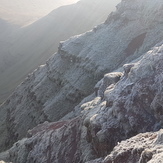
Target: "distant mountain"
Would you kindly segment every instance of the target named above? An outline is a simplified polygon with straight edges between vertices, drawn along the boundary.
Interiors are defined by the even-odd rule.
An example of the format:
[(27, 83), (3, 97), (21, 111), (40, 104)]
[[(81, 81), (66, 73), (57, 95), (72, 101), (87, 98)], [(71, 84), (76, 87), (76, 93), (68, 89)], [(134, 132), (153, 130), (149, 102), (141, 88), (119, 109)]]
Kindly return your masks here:
[[(12, 66), (12, 65), (16, 63), (17, 60), (15, 56), (11, 56), (13, 55), (10, 53), (10, 48), (12, 45), (11, 41), (11, 37), (12, 33), (18, 29), (18, 27), (14, 25), (9, 23), (6, 21), (2, 19), (0, 19), (0, 74), (3, 74), (6, 70), (7, 69)], [(2, 99), (6, 98), (6, 95), (7, 97), (9, 92), (6, 91), (6, 88), (4, 84), (2, 87), (0, 85), (0, 101), (2, 101)], [(0, 82), (0, 83), (4, 80), (2, 76), (1, 75)], [(9, 89), (8, 87), (7, 89)]]
[(0, 18), (4, 19), (9, 22), (20, 26), (24, 26), (32, 23), (40, 18), (41, 18), (49, 13), (53, 10), (64, 5), (68, 5), (76, 2), (79, 0), (22, 0), (16, 0), (12, 1), (0, 0)]
[[(110, 12), (114, 9), (116, 4), (119, 0), (113, 2), (106, 0), (82, 0), (75, 4), (61, 7), (51, 12), (50, 14), (29, 26), (15, 30), (9, 30), (10, 36), (3, 37), (3, 53), (1, 50), (0, 55), (5, 54), (5, 56), (8, 56), (5, 62), (1, 63), (0, 76), (1, 76), (0, 83), (0, 102), (2, 102), (12, 91), (24, 78), (27, 74), (35, 69), (39, 65), (45, 62), (53, 53), (57, 51), (59, 42), (68, 38), (71, 36), (82, 33), (93, 28), (94, 26), (99, 24), (105, 20)], [(7, 44), (4, 43), (7, 42)]]
[(13, 58), (9, 58), (12, 57), (10, 54), (9, 50), (12, 45), (11, 42), (11, 36), (13, 32), (18, 31), (16, 30), (20, 28), (19, 27), (10, 23), (9, 23), (6, 21), (2, 19), (0, 19), (0, 71), (4, 71), (4, 69), (8, 68), (4, 65), (9, 61), (15, 60), (14, 59), (14, 55)]

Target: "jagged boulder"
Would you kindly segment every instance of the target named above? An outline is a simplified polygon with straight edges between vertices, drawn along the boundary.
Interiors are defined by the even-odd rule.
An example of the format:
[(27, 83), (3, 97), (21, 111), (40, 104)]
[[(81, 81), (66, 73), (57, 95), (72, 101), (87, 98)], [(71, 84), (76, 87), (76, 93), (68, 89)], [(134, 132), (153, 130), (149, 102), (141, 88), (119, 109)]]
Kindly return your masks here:
[(160, 131), (156, 132), (150, 132), (138, 134), (137, 136), (131, 138), (124, 141), (123, 141), (116, 146), (110, 154), (103, 159), (101, 158), (94, 160), (86, 162), (88, 163), (132, 163), (161, 163), (163, 158), (163, 149), (162, 151), (163, 146), (162, 142), (163, 140), (162, 138), (163, 132), (162, 128)]
[[(135, 135), (139, 133), (150, 131), (154, 131), (158, 130), (163, 127), (162, 118), (163, 111), (162, 98), (162, 83), (163, 79), (162, 72), (163, 67), (162, 63), (163, 59), (163, 44), (158, 45), (152, 50), (146, 53), (142, 59), (134, 64), (128, 73), (123, 76), (119, 82), (113, 85), (107, 87), (104, 93), (104, 99), (94, 105), (92, 109), (87, 113), (85, 126), (87, 127), (87, 137), (89, 138), (89, 142), (92, 143), (95, 150), (98, 156), (104, 156), (108, 153), (112, 151), (113, 147), (119, 142), (125, 139)], [(91, 102), (83, 105), (85, 106), (84, 110), (88, 110), (88, 105), (91, 109)], [(97, 99), (93, 100), (96, 101)]]
[(95, 92), (96, 96), (100, 96), (102, 99), (104, 96), (104, 92), (108, 86), (111, 86), (109, 85), (117, 83), (120, 79), (122, 77), (123, 73), (119, 72), (113, 72), (115, 73), (111, 73), (105, 74), (103, 79), (101, 80), (96, 84), (94, 90), (95, 88)]

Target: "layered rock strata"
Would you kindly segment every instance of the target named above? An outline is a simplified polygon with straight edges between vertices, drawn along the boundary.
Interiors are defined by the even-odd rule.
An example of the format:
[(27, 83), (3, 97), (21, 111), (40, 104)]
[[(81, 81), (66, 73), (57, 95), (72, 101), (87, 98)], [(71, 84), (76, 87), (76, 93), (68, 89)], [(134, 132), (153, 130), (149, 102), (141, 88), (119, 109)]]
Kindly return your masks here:
[[(157, 0), (154, 2), (151, 0), (139, 1), (141, 0), (128, 1), (124, 0), (117, 8), (117, 11), (111, 14), (106, 22), (93, 30), (82, 35), (74, 37), (60, 44), (58, 53), (48, 60), (46, 65), (42, 66), (34, 72), (21, 84), (4, 104), (0, 108), (0, 147), (2, 151), (12, 146), (13, 143), (26, 136), (30, 128), (31, 131), (27, 135), (31, 137), (21, 141), (13, 146), (5, 157), (12, 161), (23, 163), (31, 161), (40, 162), (42, 160), (58, 162), (65, 157), (67, 159), (61, 161), (85, 162), (98, 157), (103, 157), (109, 154), (117, 143), (125, 139), (132, 137), (141, 132), (156, 131), (162, 128), (162, 84), (163, 80), (162, 71), (163, 67), (162, 63), (163, 59), (163, 43), (157, 45), (151, 50), (144, 54), (148, 50), (155, 44), (162, 40), (163, 34), (162, 18), (163, 14), (162, 10), (163, 2)], [(102, 78), (104, 74), (116, 69), (125, 63), (144, 55), (138, 62), (124, 65), (124, 74), (119, 72), (107, 74), (96, 86), (96, 98), (95, 94), (90, 97), (91, 101), (79, 104), (83, 98), (93, 93), (95, 84)], [(79, 114), (73, 114), (78, 117), (69, 121), (65, 117), (63, 122), (53, 122), (40, 128), (38, 124), (48, 121), (57, 121), (63, 119), (63, 117), (73, 110)], [(65, 130), (63, 124), (68, 124), (68, 136), (62, 141), (61, 139), (64, 135)], [(31, 147), (24, 145), (29, 142), (33, 142)], [(69, 152), (69, 149), (73, 153), (73, 157)], [(78, 108), (74, 109), (77, 104)], [(84, 101), (88, 101), (87, 97)], [(83, 110), (81, 114), (79, 110)], [(37, 125), (35, 129), (31, 129)]]
[[(139, 162), (142, 163), (149, 161), (158, 163), (156, 162), (163, 157), (161, 149), (162, 145), (162, 132), (161, 128), (163, 127), (162, 118), (163, 111), (162, 96), (162, 88), (163, 78), (162, 74), (163, 64), (163, 43), (160, 43), (144, 55), (142, 59), (135, 63), (124, 65), (124, 73), (119, 80), (115, 80), (118, 75), (123, 73), (111, 73), (104, 76), (98, 91), (101, 92), (100, 89), (105, 93), (103, 99), (99, 93), (94, 99), (80, 105), (81, 112), (80, 115), (73, 119), (55, 122), (46, 122), (28, 131), (27, 137), (15, 143), (13, 147), (0, 156), (0, 158), (6, 161), (21, 162), (19, 163), (38, 162), (64, 162), (68, 163), (72, 162), (77, 163), (77, 162), (102, 163), (120, 162), (131, 163)], [(106, 83), (111, 83), (106, 86), (105, 91), (103, 85)], [(154, 132), (147, 133), (152, 130)], [(154, 131), (160, 130), (159, 132)]]

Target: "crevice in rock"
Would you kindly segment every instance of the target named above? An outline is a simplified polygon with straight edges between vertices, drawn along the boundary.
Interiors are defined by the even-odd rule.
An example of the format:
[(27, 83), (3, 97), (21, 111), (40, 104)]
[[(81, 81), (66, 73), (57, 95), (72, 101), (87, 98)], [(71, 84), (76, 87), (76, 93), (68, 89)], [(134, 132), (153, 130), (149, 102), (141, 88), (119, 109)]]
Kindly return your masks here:
[(146, 36), (146, 32), (144, 33), (139, 35), (133, 39), (131, 41), (128, 45), (126, 49), (125, 48), (124, 52), (126, 56), (127, 57), (134, 54), (142, 45)]

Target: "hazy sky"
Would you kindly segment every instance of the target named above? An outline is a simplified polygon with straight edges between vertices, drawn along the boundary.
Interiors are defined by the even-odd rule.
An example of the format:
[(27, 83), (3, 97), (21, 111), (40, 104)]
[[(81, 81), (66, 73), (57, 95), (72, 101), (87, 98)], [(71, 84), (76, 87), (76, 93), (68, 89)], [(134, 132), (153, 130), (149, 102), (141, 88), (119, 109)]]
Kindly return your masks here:
[[(14, 24), (20, 25), (21, 26), (25, 26), (32, 23), (42, 17), (46, 15), (53, 10), (63, 5), (66, 5), (78, 2), (79, 0), (0, 0), (0, 18), (8, 21)], [(115, 5), (116, 1), (118, 3), (121, 1), (119, 0), (114, 0), (113, 2)], [(113, 0), (109, 0), (111, 1)]]
[(66, 5), (74, 3), (80, 0), (0, 0), (0, 18), (7, 20), (13, 23), (22, 25), (30, 23), (37, 20), (39, 18), (46, 15), (51, 11), (63, 5)]

